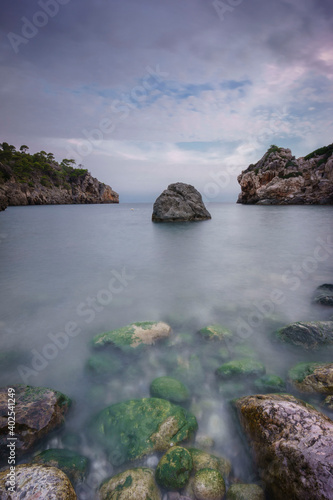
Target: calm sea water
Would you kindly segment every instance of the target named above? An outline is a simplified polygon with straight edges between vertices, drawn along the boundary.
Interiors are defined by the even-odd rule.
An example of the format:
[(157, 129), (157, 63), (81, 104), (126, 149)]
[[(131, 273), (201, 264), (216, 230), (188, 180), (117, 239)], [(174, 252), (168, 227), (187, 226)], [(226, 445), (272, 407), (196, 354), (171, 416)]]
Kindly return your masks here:
[[(103, 454), (86, 435), (86, 423), (96, 411), (109, 404), (134, 397), (149, 397), (149, 384), (155, 377), (174, 373), (180, 363), (194, 370), (188, 381), (192, 395), (191, 408), (198, 418), (200, 434), (208, 434), (215, 439), (214, 451), (231, 459), (235, 475), (245, 481), (253, 479), (253, 472), (228, 401), (234, 394), (221, 393), (214, 374), (215, 368), (224, 361), (195, 335), (199, 328), (214, 323), (224, 324), (235, 333), (240, 349), (252, 349), (256, 358), (266, 364), (267, 372), (284, 376), (292, 364), (305, 359), (325, 359), (325, 354), (307, 355), (301, 352), (283, 350), (271, 341), (270, 332), (280, 326), (294, 321), (327, 320), (333, 313), (332, 309), (311, 304), (312, 293), (319, 284), (333, 283), (333, 207), (308, 206), (278, 207), (243, 206), (234, 204), (209, 204), (212, 220), (198, 223), (156, 224), (151, 222), (152, 205), (112, 205), (11, 207), (0, 214), (1, 299), (0, 303), (1, 351), (4, 355), (1, 371), (1, 385), (21, 382), (58, 389), (76, 401), (67, 419), (66, 430), (48, 442), (49, 446), (64, 446), (62, 437), (71, 431), (79, 436), (77, 450), (93, 459), (89, 483), (79, 498), (93, 498), (93, 484), (114, 471), (105, 461)], [(166, 345), (148, 348), (143, 359), (122, 359), (123, 367), (117, 375), (96, 379), (87, 373), (84, 365), (91, 354), (89, 342), (94, 335), (137, 321), (165, 320), (173, 327), (173, 336)]]

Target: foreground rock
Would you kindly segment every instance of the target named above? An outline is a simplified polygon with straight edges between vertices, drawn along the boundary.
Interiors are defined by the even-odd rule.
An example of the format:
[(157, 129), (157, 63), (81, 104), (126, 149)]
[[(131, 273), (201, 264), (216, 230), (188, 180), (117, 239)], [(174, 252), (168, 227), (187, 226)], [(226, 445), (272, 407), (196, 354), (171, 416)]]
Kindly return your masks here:
[(225, 492), (225, 484), (222, 475), (216, 470), (210, 469), (202, 469), (196, 473), (193, 479), (192, 486), (194, 495), (197, 500), (222, 500), (224, 496)]
[(333, 345), (333, 321), (318, 321), (316, 322), (299, 322), (293, 323), (278, 330), (275, 334), (277, 339), (288, 344), (302, 347), (308, 350), (315, 350), (324, 346)]
[(193, 463), (193, 471), (197, 472), (202, 469), (211, 469), (216, 470), (220, 472), (224, 480), (228, 479), (231, 472), (231, 465), (230, 461), (222, 457), (218, 457), (196, 448), (189, 448), (188, 450), (191, 454), (192, 459)]
[(299, 392), (306, 393), (316, 393), (329, 395), (333, 395), (333, 363), (299, 363), (292, 368), (289, 372), (289, 379), (291, 383)]
[(276, 500), (296, 499), (319, 500), (331, 500), (333, 488), (333, 422), (327, 417), (306, 403), (289, 395), (268, 394), (268, 395), (247, 396), (236, 401), (235, 405), (238, 411), (240, 421), (248, 437), (252, 447), (259, 472), (266, 485), (269, 498)]
[(98, 500), (132, 500), (161, 500), (161, 496), (154, 479), (154, 471), (148, 468), (133, 468), (120, 473), (105, 481), (99, 489), (98, 494)]
[(333, 284), (323, 284), (316, 289), (313, 300), (316, 303), (327, 306), (333, 306)]
[(188, 450), (179, 446), (176, 446), (167, 451), (162, 457), (157, 466), (155, 474), (156, 480), (159, 485), (166, 489), (181, 489), (187, 484), (193, 467), (193, 462), (190, 454)]
[(35, 499), (42, 500), (76, 500), (77, 497), (70, 481), (64, 472), (54, 467), (47, 467), (39, 465), (20, 465), (16, 467), (15, 482), (15, 493), (9, 489), (11, 486), (7, 476), (9, 472), (8, 469), (0, 473), (0, 496), (1, 500)]
[(174, 184), (170, 184), (156, 200), (153, 207), (152, 220), (156, 222), (196, 221), (211, 219), (211, 215), (206, 208), (203, 202), (200, 194), (193, 186), (182, 183), (176, 183)]
[[(71, 403), (70, 399), (62, 393), (46, 388), (21, 385), (13, 386), (15, 390), (15, 419), (16, 455), (19, 457), (32, 450), (35, 444), (43, 438), (50, 432), (64, 423), (64, 417)], [(0, 389), (0, 460), (7, 459), (8, 453), (7, 449), (8, 425), (8, 387)]]
[(83, 481), (87, 471), (89, 462), (87, 458), (67, 449), (48, 449), (34, 456), (33, 463), (54, 467), (63, 471), (69, 478), (73, 485), (74, 484)]
[(289, 149), (280, 148), (273, 145), (255, 165), (251, 165), (237, 177), (241, 188), (241, 192), (238, 198), (238, 203), (247, 204), (277, 205), (296, 204), (333, 204), (333, 144), (315, 151), (303, 158), (296, 159)]
[(226, 500), (264, 500), (265, 498), (264, 492), (262, 488), (257, 485), (253, 484), (234, 484), (229, 488), (227, 493)]
[(103, 347), (108, 345), (112, 345), (121, 349), (136, 348), (143, 345), (150, 345), (161, 339), (168, 338), (171, 332), (171, 327), (163, 322), (140, 322), (138, 323), (134, 323), (121, 328), (97, 335), (92, 341), (93, 347), (98, 348)]
[(164, 451), (168, 449), (171, 443), (176, 444), (189, 439), (197, 429), (197, 422), (195, 417), (183, 408), (173, 404), (166, 400), (155, 398), (144, 398), (142, 399), (135, 399), (109, 406), (100, 412), (92, 422), (91, 431), (92, 438), (100, 443), (107, 451), (110, 462), (114, 465), (120, 465), (127, 461), (131, 461), (156, 451)]

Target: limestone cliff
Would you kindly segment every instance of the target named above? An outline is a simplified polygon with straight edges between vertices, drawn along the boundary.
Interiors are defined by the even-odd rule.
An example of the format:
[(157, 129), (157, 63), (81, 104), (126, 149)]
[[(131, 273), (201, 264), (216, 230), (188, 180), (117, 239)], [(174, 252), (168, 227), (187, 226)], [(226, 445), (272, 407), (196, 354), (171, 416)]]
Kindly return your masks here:
[(73, 160), (63, 160), (60, 164), (55, 161), (53, 155), (42, 152), (32, 155), (23, 151), (19, 152), (13, 147), (4, 142), (0, 147), (0, 210), (4, 210), (8, 206), (55, 204), (80, 204), (103, 203), (119, 203), (119, 195), (108, 186), (94, 178), (85, 168), (73, 168)]
[(236, 203), (265, 205), (314, 204), (329, 205), (333, 204), (333, 144), (317, 150), (304, 157), (296, 159), (289, 149), (279, 148), (273, 145), (255, 165), (251, 165), (238, 176), (238, 181), (241, 187), (241, 192)]

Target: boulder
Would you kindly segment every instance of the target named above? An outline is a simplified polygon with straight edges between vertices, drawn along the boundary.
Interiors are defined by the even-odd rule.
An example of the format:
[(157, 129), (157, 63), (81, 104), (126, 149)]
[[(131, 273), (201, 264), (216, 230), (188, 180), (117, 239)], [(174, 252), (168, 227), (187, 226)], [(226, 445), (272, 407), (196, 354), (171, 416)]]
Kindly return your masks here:
[(277, 339), (284, 343), (301, 347), (307, 350), (315, 350), (323, 346), (333, 345), (333, 321), (318, 321), (314, 322), (296, 322), (279, 329), (275, 334)]
[[(69, 398), (61, 393), (48, 388), (23, 385), (11, 386), (15, 391), (15, 420), (16, 454), (19, 457), (32, 450), (35, 445), (50, 432), (64, 423), (64, 417), (69, 407), (71, 402)], [(0, 460), (7, 459), (8, 415), (8, 387), (0, 389)]]
[(0, 472), (0, 496), (1, 500), (17, 500), (18, 498), (27, 500), (31, 499), (46, 500), (76, 500), (77, 496), (69, 479), (64, 472), (54, 467), (48, 467), (40, 465), (26, 464), (16, 466), (15, 473), (15, 493), (8, 489), (11, 487), (8, 475), (9, 469)]
[(168, 450), (162, 457), (157, 466), (155, 474), (156, 480), (159, 485), (166, 489), (181, 489), (186, 485), (189, 479), (193, 466), (191, 455), (188, 450), (179, 446), (175, 446)]
[(211, 215), (206, 208), (203, 202), (200, 194), (193, 186), (182, 183), (175, 183), (169, 185), (155, 201), (153, 208), (152, 220), (156, 222), (196, 221), (211, 219)]
[(171, 332), (171, 327), (167, 324), (163, 322), (137, 322), (112, 331), (100, 334), (94, 337), (93, 342), (93, 347), (97, 348), (104, 347), (108, 345), (112, 345), (125, 350), (138, 348), (140, 346), (153, 344), (158, 340), (169, 337)]
[(33, 463), (48, 466), (55, 467), (63, 471), (68, 477), (73, 484), (83, 481), (87, 471), (89, 463), (88, 459), (86, 457), (79, 455), (75, 452), (67, 449), (48, 449), (34, 456)]
[(183, 383), (176, 379), (171, 377), (164, 376), (154, 379), (150, 387), (150, 394), (152, 397), (166, 399), (176, 404), (188, 402), (190, 396), (187, 387)]
[(188, 450), (191, 454), (192, 459), (193, 463), (193, 471), (197, 472), (202, 469), (207, 469), (205, 468), (213, 469), (219, 471), (225, 480), (227, 480), (231, 472), (231, 465), (230, 461), (222, 457), (218, 457), (216, 456), (196, 448), (189, 448)]
[(262, 479), (266, 485), (269, 498), (276, 500), (296, 499), (319, 500), (331, 500), (333, 488), (333, 422), (327, 417), (308, 404), (290, 395), (284, 394), (269, 394), (243, 397), (235, 402), (241, 424), (250, 442), (258, 469)]
[(255, 484), (234, 484), (227, 490), (226, 500), (265, 500), (264, 490), (259, 486)]
[(157, 398), (143, 398), (130, 400), (112, 405), (101, 411), (94, 419), (91, 425), (92, 438), (100, 443), (107, 451), (110, 462), (114, 465), (120, 465), (127, 461), (138, 459), (155, 451), (164, 451), (168, 449), (171, 443), (176, 444), (189, 439), (197, 429), (197, 422), (195, 417), (183, 408), (173, 404), (166, 400)]
[(120, 473), (105, 481), (100, 487), (98, 491), (98, 500), (108, 500), (112, 499), (117, 500), (161, 500), (161, 496), (154, 479), (154, 471), (148, 468), (137, 467)]
[(222, 500), (224, 496), (225, 492), (225, 484), (222, 475), (216, 470), (206, 468), (198, 471), (195, 475), (193, 479), (192, 487), (196, 500)]
[(233, 360), (223, 364), (217, 369), (216, 373), (219, 378), (227, 379), (237, 377), (257, 377), (265, 373), (265, 366), (260, 362), (247, 358), (243, 358), (245, 359)]
[(333, 363), (298, 363), (288, 373), (290, 382), (299, 392), (306, 393), (317, 393), (329, 395), (333, 395)]
[(333, 306), (333, 284), (323, 284), (316, 289), (313, 299), (314, 302), (322, 305), (329, 306)]

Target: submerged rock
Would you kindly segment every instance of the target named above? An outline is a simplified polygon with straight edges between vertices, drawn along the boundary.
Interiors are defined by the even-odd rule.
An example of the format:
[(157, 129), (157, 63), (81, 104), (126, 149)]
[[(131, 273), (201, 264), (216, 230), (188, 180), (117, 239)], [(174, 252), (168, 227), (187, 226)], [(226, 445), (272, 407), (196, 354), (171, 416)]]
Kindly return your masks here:
[(113, 345), (121, 349), (136, 348), (143, 345), (149, 345), (153, 344), (158, 340), (169, 337), (171, 332), (171, 327), (163, 322), (139, 322), (95, 336), (92, 342), (94, 347), (98, 348), (109, 345)]
[(155, 475), (157, 483), (164, 488), (169, 489), (181, 489), (186, 485), (189, 479), (193, 466), (191, 455), (188, 450), (179, 446), (176, 446), (167, 451), (162, 457), (157, 466)]
[(265, 374), (267, 375), (264, 375), (260, 378), (254, 381), (254, 385), (257, 390), (261, 393), (272, 392), (281, 392), (285, 391), (286, 388), (284, 380), (280, 377), (276, 375), (269, 374)]
[(305, 393), (317, 393), (333, 395), (333, 363), (298, 363), (288, 373), (291, 384), (299, 391)]
[(112, 375), (119, 372), (122, 368), (122, 363), (120, 359), (116, 355), (112, 355), (112, 353), (106, 352), (100, 352), (93, 355), (87, 360), (86, 367), (87, 372), (95, 376)]
[[(15, 419), (16, 455), (19, 457), (32, 450), (35, 444), (43, 438), (50, 432), (64, 423), (64, 417), (70, 405), (71, 401), (68, 397), (61, 393), (48, 388), (23, 385), (17, 385), (12, 387), (15, 391)], [(7, 459), (8, 415), (8, 387), (0, 389), (0, 459)]]
[(190, 396), (187, 387), (183, 383), (176, 379), (171, 377), (164, 376), (154, 379), (150, 387), (150, 393), (152, 397), (165, 399), (177, 404), (184, 403), (188, 401)]
[(220, 378), (226, 379), (236, 377), (254, 377), (265, 374), (265, 366), (261, 363), (252, 359), (245, 358), (243, 359), (235, 360), (225, 363), (219, 368), (217, 369), (216, 374)]
[(308, 404), (290, 395), (269, 394), (243, 397), (235, 402), (241, 423), (250, 441), (261, 477), (266, 484), (269, 497), (275, 500), (284, 500), (292, 498), (314, 500), (331, 500), (333, 488), (333, 422), (327, 417)]
[(230, 340), (233, 336), (232, 332), (227, 328), (222, 325), (218, 324), (214, 324), (201, 329), (199, 332), (200, 336), (208, 340), (214, 340), (225, 341)]
[(161, 500), (161, 496), (154, 479), (154, 471), (148, 468), (142, 468), (140, 467), (127, 470), (118, 474), (107, 480), (101, 485), (98, 491), (98, 499), (101, 500), (135, 500)]
[(73, 484), (83, 480), (87, 471), (89, 462), (87, 458), (67, 449), (48, 449), (34, 456), (33, 463), (55, 467), (63, 471), (69, 478)]
[(15, 494), (9, 490), (10, 484), (7, 477), (9, 469), (0, 472), (0, 496), (1, 500), (17, 500), (18, 498), (27, 500), (31, 499), (46, 500), (76, 500), (77, 496), (69, 479), (64, 472), (54, 467), (48, 467), (40, 465), (26, 464), (16, 466), (15, 477)]
[(226, 500), (265, 500), (264, 490), (259, 486), (254, 484), (234, 484), (227, 490)]
[(319, 321), (315, 322), (296, 322), (279, 329), (275, 334), (278, 340), (285, 343), (302, 347), (308, 350), (315, 350), (323, 346), (333, 345), (333, 321)]
[(333, 284), (323, 284), (316, 289), (313, 300), (316, 303), (327, 306), (333, 306)]
[(197, 500), (222, 500), (224, 496), (225, 492), (225, 484), (222, 475), (216, 470), (206, 468), (198, 471), (194, 476), (192, 486), (194, 495)]
[(222, 457), (219, 457), (196, 448), (189, 448), (188, 450), (191, 454), (193, 462), (193, 471), (197, 472), (202, 469), (207, 469), (205, 468), (213, 469), (219, 471), (225, 480), (227, 480), (231, 472), (231, 465), (230, 461)]
[(92, 437), (98, 441), (106, 450), (113, 465), (120, 465), (127, 461), (134, 460), (155, 451), (164, 451), (169, 448), (171, 443), (176, 444), (189, 439), (197, 429), (197, 422), (195, 417), (183, 408), (163, 399), (153, 398), (145, 398), (141, 399), (135, 399), (112, 405), (101, 411), (91, 424)]
[(182, 183), (175, 183), (169, 185), (155, 201), (153, 208), (152, 220), (156, 222), (163, 222), (167, 221), (171, 222), (180, 221), (197, 221), (211, 219), (211, 215), (206, 208), (202, 200), (200, 193), (191, 185)]

